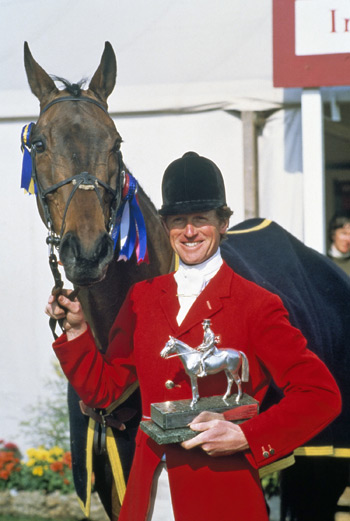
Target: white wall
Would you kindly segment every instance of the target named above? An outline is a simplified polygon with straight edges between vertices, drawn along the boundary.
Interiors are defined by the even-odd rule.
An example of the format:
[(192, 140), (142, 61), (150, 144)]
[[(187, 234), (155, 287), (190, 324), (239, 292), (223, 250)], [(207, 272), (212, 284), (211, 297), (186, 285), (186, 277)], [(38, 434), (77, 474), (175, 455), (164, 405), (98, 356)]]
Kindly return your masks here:
[(0, 125), (1, 160), (0, 221), (0, 278), (1, 337), (0, 352), (1, 359), (0, 368), (0, 413), (1, 417), (0, 430), (0, 438), (19, 443), (23, 442), (19, 430), (19, 421), (26, 418), (26, 412), (43, 391), (43, 381), (50, 376), (53, 357), (50, 351), (51, 335), (46, 318), (43, 311), (47, 296), (53, 285), (47, 261), (47, 247), (45, 243), (46, 231), (37, 213), (35, 198), (23, 194), (19, 187), (21, 170), (20, 133), (22, 125), (17, 123)]

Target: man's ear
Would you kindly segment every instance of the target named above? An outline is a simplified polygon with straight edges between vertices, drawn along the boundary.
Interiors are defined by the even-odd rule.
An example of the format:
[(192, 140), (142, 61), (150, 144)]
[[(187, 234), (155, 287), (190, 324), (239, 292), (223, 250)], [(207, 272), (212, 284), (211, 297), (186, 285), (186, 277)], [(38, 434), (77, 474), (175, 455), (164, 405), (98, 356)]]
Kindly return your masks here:
[(220, 233), (222, 234), (226, 233), (227, 230), (229, 226), (229, 219), (227, 219), (223, 221), (222, 222), (220, 225)]

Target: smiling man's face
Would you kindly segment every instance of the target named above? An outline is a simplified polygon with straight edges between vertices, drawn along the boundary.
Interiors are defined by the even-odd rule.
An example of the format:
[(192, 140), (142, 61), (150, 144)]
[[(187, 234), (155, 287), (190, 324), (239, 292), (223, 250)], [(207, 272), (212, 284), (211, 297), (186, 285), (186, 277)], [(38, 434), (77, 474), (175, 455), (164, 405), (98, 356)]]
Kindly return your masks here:
[(200, 264), (210, 258), (217, 250), (219, 246), (221, 236), (227, 229), (228, 225), (228, 221), (219, 221), (215, 210), (209, 211), (190, 214), (184, 214), (168, 216), (165, 219), (164, 224), (170, 240), (171, 246), (185, 264), (192, 265)]

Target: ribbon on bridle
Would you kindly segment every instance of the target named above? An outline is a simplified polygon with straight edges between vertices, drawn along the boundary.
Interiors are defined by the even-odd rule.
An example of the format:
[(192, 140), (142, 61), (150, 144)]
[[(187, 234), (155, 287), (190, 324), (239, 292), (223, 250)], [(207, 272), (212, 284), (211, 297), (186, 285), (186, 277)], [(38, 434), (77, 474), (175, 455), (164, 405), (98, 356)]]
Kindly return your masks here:
[[(112, 211), (110, 224), (108, 230), (113, 240), (115, 250), (120, 238), (120, 250), (118, 260), (129, 260), (135, 250), (137, 263), (148, 262), (146, 225), (139, 204), (137, 194), (137, 188), (138, 184), (136, 180), (129, 172), (125, 172), (123, 192), (118, 205)], [(37, 186), (38, 182), (35, 169), (35, 153), (33, 153), (30, 141), (30, 136), (34, 123), (29, 123), (23, 127), (21, 134), (21, 149), (23, 153), (21, 187), (29, 194), (34, 194), (39, 195), (44, 209), (45, 218), (51, 234), (52, 225), (46, 200), (46, 195), (54, 191), (61, 186), (73, 182), (75, 186), (66, 206), (65, 215), (69, 204), (79, 184), (86, 184), (86, 179), (80, 179), (84, 174), (86, 178), (93, 179), (97, 188), (97, 184), (114, 193), (114, 198), (117, 199), (117, 193), (112, 190), (109, 186), (85, 172), (72, 177), (55, 185), (44, 191)], [(59, 237), (48, 237), (48, 243), (59, 246)], [(96, 188), (94, 188), (101, 203), (102, 205), (101, 197)], [(120, 154), (120, 166), (124, 166)], [(124, 175), (124, 170), (119, 174)]]
[(22, 168), (21, 182), (21, 186), (27, 193), (32, 194), (36, 194), (36, 187), (32, 173), (32, 161), (30, 149), (30, 136), (34, 123), (32, 122), (23, 127), (21, 134), (21, 149), (23, 153)]
[(118, 260), (129, 260), (135, 250), (138, 265), (140, 262), (148, 262), (147, 243), (147, 236), (145, 222), (139, 204), (137, 194), (137, 180), (129, 173), (125, 173), (125, 184), (123, 190), (122, 201), (117, 211), (114, 225), (111, 234), (115, 247), (120, 238), (120, 248)]

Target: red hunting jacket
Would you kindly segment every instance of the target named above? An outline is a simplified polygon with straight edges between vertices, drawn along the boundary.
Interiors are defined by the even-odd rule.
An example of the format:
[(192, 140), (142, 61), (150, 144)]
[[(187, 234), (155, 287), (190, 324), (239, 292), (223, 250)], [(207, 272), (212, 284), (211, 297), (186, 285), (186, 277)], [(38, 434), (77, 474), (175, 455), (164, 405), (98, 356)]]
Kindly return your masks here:
[[(237, 275), (225, 263), (199, 296), (180, 326), (175, 322), (179, 307), (176, 283), (172, 273), (136, 284), (129, 293), (111, 330), (109, 348), (104, 358), (96, 349), (92, 335), (89, 331), (69, 343), (64, 335), (54, 343), (54, 349), (68, 378), (83, 401), (93, 407), (106, 408), (138, 379), (141, 388), (143, 415), (150, 416), (150, 403), (192, 398), (190, 381), (179, 358), (165, 360), (160, 357), (160, 352), (171, 335), (193, 347), (198, 346), (203, 340), (202, 320), (211, 318), (212, 330), (222, 338), (220, 346), (242, 350), (249, 358), (250, 380), (243, 385), (243, 391), (261, 402), (272, 378), (283, 391), (285, 397), (276, 405), (241, 425), (250, 447), (248, 452), (214, 458), (207, 455), (200, 449), (187, 451), (178, 445), (159, 446), (140, 430), (136, 439), (136, 452), (119, 521), (142, 521), (146, 519), (154, 471), (165, 451), (175, 517), (177, 521), (209, 520), (232, 521), (236, 520), (255, 521), (268, 520), (257, 469), (286, 455), (318, 433), (340, 413), (341, 401), (338, 387), (325, 365), (306, 348), (306, 340), (299, 331), (290, 325), (287, 313), (279, 297)], [(227, 384), (224, 372), (199, 379), (200, 396), (223, 395)], [(165, 387), (166, 380), (172, 380), (176, 385), (170, 390)]]

